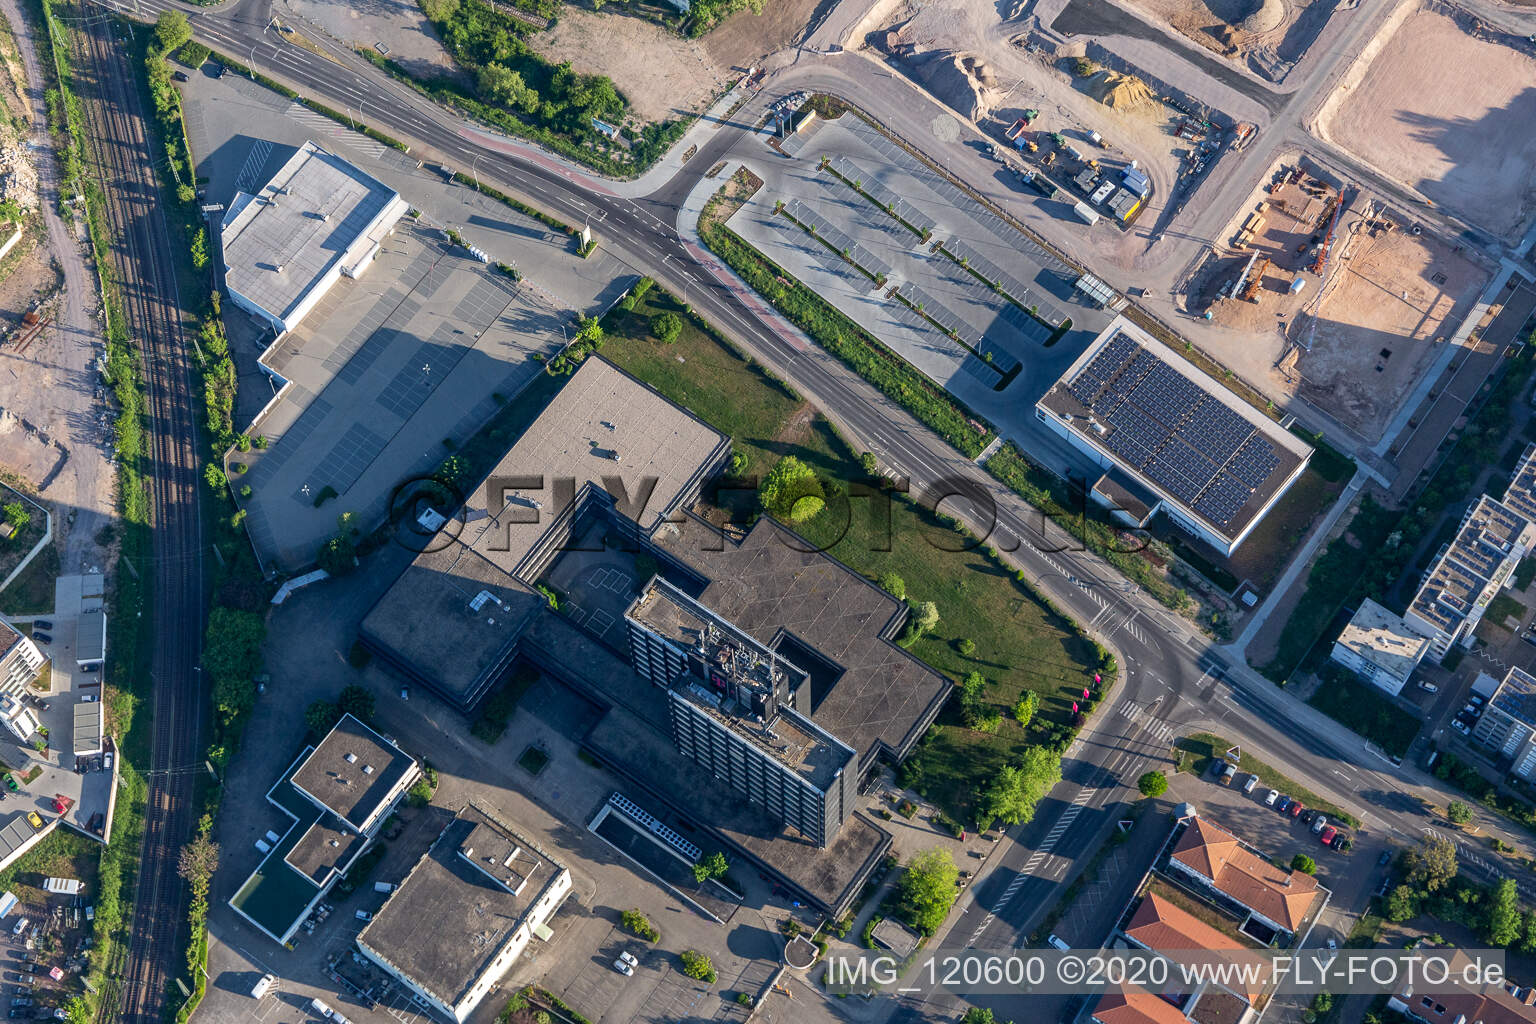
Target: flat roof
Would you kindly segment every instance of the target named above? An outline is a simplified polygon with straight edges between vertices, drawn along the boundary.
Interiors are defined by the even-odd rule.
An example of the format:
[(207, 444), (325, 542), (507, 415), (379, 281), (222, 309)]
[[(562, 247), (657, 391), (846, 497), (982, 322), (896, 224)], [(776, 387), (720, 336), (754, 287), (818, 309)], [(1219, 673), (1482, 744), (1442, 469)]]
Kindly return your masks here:
[[(569, 504), (589, 485), (614, 497), (620, 511), (647, 533), (657, 528), (728, 445), (730, 439), (604, 359), (589, 357), (465, 502), (464, 542), (508, 575), (518, 575), (525, 558)], [(489, 495), (492, 480), (539, 480), (535, 485), (497, 487), (497, 495)]]
[(466, 706), (473, 705), (508, 666), (524, 625), (548, 603), (543, 597), (514, 579), (457, 538), (418, 556), (364, 617), (360, 629), (371, 646), (410, 668), (410, 673)]
[(1502, 580), (1502, 571), (1521, 543), (1531, 535), (1533, 523), (1499, 501), (1484, 493), (1468, 510), (1457, 533), (1432, 565), (1409, 607), (1411, 612), (1445, 633), (1454, 634), (1478, 606), (1484, 594)]
[(665, 704), (655, 698), (654, 687), (637, 677), (628, 662), (561, 615), (548, 614), (535, 617), (524, 636), (523, 645), (540, 652), (540, 661), (562, 665), (559, 678), (608, 709), (588, 733), (583, 742), (607, 764), (690, 821), (718, 833), (825, 906), (838, 907), (855, 897), (859, 885), (890, 845), (890, 835), (858, 812), (851, 813), (827, 847), (821, 848), (740, 799), (735, 792), (708, 779), (703, 768), (676, 751)]
[(103, 703), (100, 699), (89, 702), (76, 702), (73, 706), (72, 752), (77, 755), (88, 755), (100, 752), (103, 748)]
[(380, 805), (414, 762), (412, 758), (349, 713), (344, 716), (291, 775), (292, 784), (355, 829), (361, 831), (376, 814)]
[(221, 228), (226, 285), (276, 317), (285, 319), (370, 228), (390, 204), (399, 200), (398, 193), (344, 160), (306, 141), (255, 196), (236, 194)]
[[(401, 667), (471, 704), (505, 666), (508, 645), (539, 603), (517, 578), (531, 553), (570, 504), (595, 490), (613, 496), (617, 509), (648, 534), (672, 514), (729, 446), (728, 438), (603, 359), (589, 356), (486, 478), (471, 490), (459, 515), (451, 518), (364, 619), (362, 629), (370, 644), (389, 653)], [(484, 606), (476, 613), (480, 624), (469, 630), (465, 604), (484, 590), (504, 602), (505, 617)], [(423, 609), (423, 602), (463, 624), (463, 628), (446, 628)], [(527, 485), (498, 484), (492, 497), (492, 481), (533, 480)]]
[(76, 621), (76, 636), (75, 655), (78, 662), (83, 664), (105, 659), (106, 643), (106, 615), (104, 610), (98, 607), (80, 611)]
[(1338, 644), (1385, 670), (1398, 679), (1406, 679), (1420, 662), (1430, 643), (1429, 639), (1410, 628), (1404, 619), (1367, 597), (1336, 640)]
[(34, 828), (28, 820), (25, 811), (16, 811), (6, 818), (4, 825), (0, 827), (0, 868), (9, 865), (14, 858), (27, 850), (48, 827), (50, 821), (57, 820), (43, 816), (43, 828)]
[(1490, 701), (1491, 706), (1536, 731), (1536, 677), (1518, 667), (1511, 667), (1495, 691)]
[(1313, 450), (1293, 434), (1249, 407), (1222, 385), (1123, 317), (1117, 317), (1037, 403), (1037, 407), (1166, 501), (1230, 542), (1236, 540), (1308, 461)]
[(349, 828), (333, 815), (328, 813), (321, 815), (302, 833), (284, 858), (289, 866), (318, 886), (326, 884), (340, 867), (350, 862), (360, 851), (365, 841), (363, 835)]
[[(449, 1007), (456, 1005), (486, 972), (542, 893), (564, 872), (566, 867), (505, 823), (471, 803), (451, 821), (359, 935), (357, 941)], [(502, 876), (517, 892), (493, 879), (492, 873)]]
[(710, 580), (698, 601), (769, 647), (776, 649), (788, 634), (841, 672), (808, 714), (816, 724), (858, 752), (863, 762), (881, 745), (898, 757), (905, 756), (927, 728), (953, 685), (947, 678), (897, 645), (892, 638), (907, 615), (906, 605), (771, 518), (762, 516), (738, 545), (695, 517), (687, 516), (677, 531), (662, 531), (653, 541)]
[(1503, 499), (1504, 504), (1529, 520), (1536, 521), (1536, 444), (1527, 446), (1517, 464), (1510, 484), (1506, 489)]

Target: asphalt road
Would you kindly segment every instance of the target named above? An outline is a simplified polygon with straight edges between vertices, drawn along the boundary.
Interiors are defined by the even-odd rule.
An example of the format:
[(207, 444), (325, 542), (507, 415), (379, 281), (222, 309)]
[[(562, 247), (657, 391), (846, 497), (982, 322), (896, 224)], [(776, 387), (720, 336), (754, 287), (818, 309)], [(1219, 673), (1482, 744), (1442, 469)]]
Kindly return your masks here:
[[(1060, 786), (1030, 825), (1018, 828), (971, 889), (968, 904), (946, 945), (1014, 946), (1066, 869), (1054, 856), (1034, 857), (1054, 833), (1054, 850), (1075, 861), (1092, 852), (1095, 835), (1111, 827), (1115, 803), (1128, 797), (1139, 767), (1164, 748), (1147, 740), (1158, 721), (1178, 732), (1210, 725), (1359, 815), (1370, 829), (1389, 830), (1408, 842), (1426, 821), (1408, 809), (1399, 793), (1421, 793), (1442, 805), (1448, 797), (1422, 775), (1379, 758), (1354, 735), (1238, 664), (1213, 676), (1209, 641), (1169, 615), (1095, 556), (1083, 552), (1066, 531), (1050, 523), (836, 361), (789, 330), (675, 227), (678, 208), (701, 174), (737, 147), (760, 146), (744, 128), (777, 95), (825, 82), (880, 118), (913, 118), (911, 94), (863, 62), (813, 63), (783, 71), (736, 115), (737, 125), (720, 128), (676, 177), (645, 198), (631, 199), (555, 158), (517, 143), (481, 145), (485, 135), (340, 50), (331, 61), (282, 41), (280, 33), (266, 28), (271, 11), (267, 0), (239, 0), (219, 12), (192, 12), (196, 38), (316, 98), (412, 143), (414, 154), (470, 171), (573, 223), (591, 222), (607, 249), (679, 294), (735, 341), (813, 401), (856, 443), (911, 483), (914, 493), (931, 496), (963, 489), (970, 497), (945, 501), (945, 508), (989, 541), (1059, 607), (1116, 652), (1125, 672), (1119, 687), (1074, 745)], [(1149, 709), (1132, 730), (1108, 710), (1125, 700)], [(172, 2), (147, 0), (138, 6), (145, 20)], [(889, 96), (901, 96), (903, 107), (882, 106)]]

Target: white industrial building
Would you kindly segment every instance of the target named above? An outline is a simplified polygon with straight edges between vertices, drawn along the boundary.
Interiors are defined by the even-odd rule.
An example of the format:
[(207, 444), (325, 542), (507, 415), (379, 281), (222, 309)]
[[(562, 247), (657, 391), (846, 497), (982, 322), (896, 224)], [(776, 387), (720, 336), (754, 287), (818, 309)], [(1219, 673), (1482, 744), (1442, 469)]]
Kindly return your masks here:
[(1429, 638), (1414, 629), (1404, 619), (1367, 597), (1338, 638), (1330, 655), (1332, 660), (1352, 670), (1366, 681), (1394, 696), (1399, 694), (1430, 647)]
[(294, 328), (342, 275), (357, 278), (368, 268), (394, 226), (408, 210), (408, 205), (396, 192), (349, 163), (307, 141), (257, 193), (238, 192), (225, 213), (220, 236), (226, 290), (235, 303), (266, 324), (280, 337)]
[(1093, 488), (1094, 497), (1130, 525), (1141, 525), (1160, 510), (1179, 527), (1229, 557), (1302, 473), (1313, 451), (1307, 443), (1237, 398), (1229, 390), (1124, 317), (1115, 318), (1036, 405), (1036, 417), (1107, 472)]
[(547, 924), (572, 891), (571, 873), (560, 863), (489, 810), (472, 803), (453, 819), (356, 939), (359, 949), (431, 1008), (457, 1022), (466, 1021), (535, 937), (545, 942), (554, 936)]

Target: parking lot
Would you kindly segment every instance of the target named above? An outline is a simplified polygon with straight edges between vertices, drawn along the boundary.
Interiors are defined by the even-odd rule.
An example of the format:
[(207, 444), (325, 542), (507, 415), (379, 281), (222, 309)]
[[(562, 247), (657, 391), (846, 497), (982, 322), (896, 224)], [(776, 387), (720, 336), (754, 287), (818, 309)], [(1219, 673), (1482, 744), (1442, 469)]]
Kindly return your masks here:
[[(1031, 407), (1113, 315), (1083, 300), (1073, 287), (1078, 274), (859, 118), (850, 114), (818, 125), (784, 143), (790, 158), (768, 152), (751, 166), (766, 183), (732, 218), (729, 225), (759, 250), (1011, 436), (1033, 438), (1038, 431)], [(1073, 325), (1060, 340), (1047, 346), (1053, 328), (1069, 318)]]
[[(402, 702), (398, 682), (375, 666), (356, 671), (345, 662), (359, 619), (412, 553), (387, 549), (371, 557), (357, 574), (300, 591), (272, 614), (266, 659), (273, 681), (259, 701), (246, 735), (249, 749), (292, 750), (294, 723), (312, 699), (332, 699), (348, 683), (363, 683), (378, 696), (375, 725), (409, 752), (430, 760), (441, 780), (432, 808), (456, 809), (473, 799), (496, 808), (570, 868), (576, 889), (550, 924), (554, 939), (531, 944), (472, 1020), (490, 1023), (514, 990), (530, 982), (554, 992), (590, 1021), (668, 1020), (746, 1013), (731, 1001), (736, 990), (759, 991), (776, 966), (782, 943), (759, 907), (770, 900), (769, 886), (749, 871), (734, 872), (748, 890), (747, 906), (724, 927), (705, 917), (587, 830), (586, 823), (622, 782), (580, 759), (570, 735), (584, 732), (588, 720), (568, 690), (551, 683), (538, 683), (525, 695), (502, 740), (492, 746), (469, 736), (463, 718), (417, 690)], [(330, 961), (349, 955), (361, 925), (354, 912), (383, 905), (371, 882), (402, 877), (422, 845), (408, 830), (436, 834), (419, 812), (402, 812), (406, 831), (388, 842), (391, 851), (353, 895), (330, 898), (333, 910), (311, 935), (301, 931), (292, 950), (281, 949), (234, 915), (225, 902), (261, 856), (251, 844), (272, 826), (275, 813), (262, 797), (278, 770), (276, 757), (241, 759), (231, 771), (216, 837), (224, 846), (224, 863), (212, 893), (210, 987), (202, 1012), (212, 1020), (293, 1024), (310, 1019), (302, 1007), (317, 995), (361, 1024), (407, 1021), (420, 1010), (406, 998), (382, 993), (371, 1011), (331, 973)], [(704, 992), (681, 973), (676, 953), (693, 947), (711, 956), (720, 978)], [(619, 913), (639, 908), (663, 934), (653, 947), (618, 929)], [(248, 995), (257, 978), (268, 971), (279, 977), (278, 993), (257, 1002)], [(548, 764), (535, 776), (516, 762), (529, 745), (548, 754)], [(631, 949), (640, 961), (632, 979), (611, 969), (618, 949)]]

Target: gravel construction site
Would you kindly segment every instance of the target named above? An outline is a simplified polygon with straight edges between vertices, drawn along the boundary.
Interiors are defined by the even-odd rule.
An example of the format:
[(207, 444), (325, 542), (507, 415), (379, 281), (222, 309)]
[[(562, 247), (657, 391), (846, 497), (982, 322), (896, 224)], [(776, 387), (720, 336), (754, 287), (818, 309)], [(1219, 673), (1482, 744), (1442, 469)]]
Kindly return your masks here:
[(1210, 317), (1214, 329), (1205, 347), (1278, 402), (1301, 397), (1370, 444), (1380, 438), (1412, 389), (1436, 363), (1451, 335), (1486, 283), (1490, 272), (1459, 244), (1429, 235), (1400, 212), (1353, 187), (1315, 177), (1295, 161), (1278, 165), (1183, 288), (1185, 311)]
[(1316, 40), (1337, 6), (1339, 0), (1129, 0), (1130, 5), (1146, 14), (1156, 24), (1166, 24), (1188, 38), (1235, 63), (1271, 81), (1280, 82)]
[[(918, 6), (906, 0), (866, 36), (866, 44), (892, 60), (939, 101), (999, 140), (1029, 109), (1040, 112), (1025, 135), (1042, 148), (1037, 155), (1026, 155), (1031, 164), (1048, 155), (1052, 147), (1045, 140), (1056, 134), (1079, 151), (1113, 165), (1135, 164), (1152, 181), (1152, 196), (1137, 217), (1135, 232), (1096, 231), (1082, 238), (1083, 258), (1132, 270), (1146, 250), (1145, 233), (1161, 219), (1170, 201), (1187, 201), (1193, 170), (1206, 154), (1197, 140), (1176, 134), (1188, 118), (1139, 79), (1090, 62), (1092, 74), (1080, 74), (1077, 60), (1086, 54), (1082, 43), (1055, 48), (1027, 34), (1012, 34), (993, 5), (940, 0)], [(1099, 132), (1105, 144), (1095, 146), (1090, 133)], [(1059, 167), (1046, 166), (1047, 173), (1060, 178)]]
[(1536, 208), (1536, 55), (1536, 47), (1521, 37), (1495, 33), (1463, 9), (1432, 0), (1406, 4), (1386, 23), (1320, 113), (1317, 123), (1322, 136), (1451, 212), (1505, 240), (1517, 239)]

